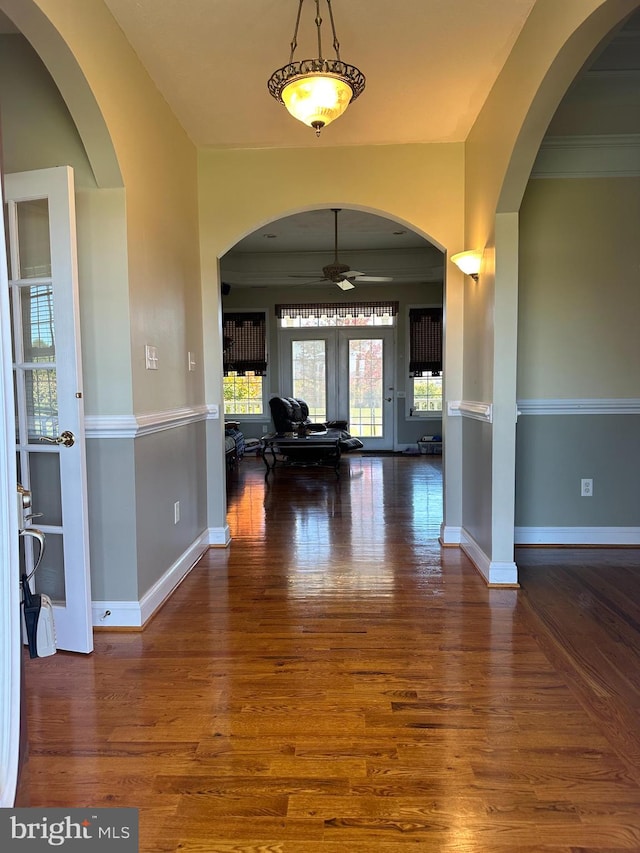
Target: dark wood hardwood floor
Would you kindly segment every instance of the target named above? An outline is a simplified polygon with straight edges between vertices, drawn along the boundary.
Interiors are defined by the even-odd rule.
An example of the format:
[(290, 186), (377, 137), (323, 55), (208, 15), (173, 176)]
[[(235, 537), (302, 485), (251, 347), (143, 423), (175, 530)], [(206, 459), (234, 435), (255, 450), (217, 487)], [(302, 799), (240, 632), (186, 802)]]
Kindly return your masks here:
[(443, 499), (439, 461), (430, 457), (345, 457), (341, 479), (324, 470), (277, 469), (266, 484), (261, 461), (246, 457), (228, 483), (231, 548), (208, 551), (142, 633), (98, 632), (91, 657), (64, 654), (25, 663), (31, 752), (19, 797), (19, 805), (130, 806), (140, 808), (141, 852), (186, 850), (190, 853), (473, 853), (566, 853), (640, 850), (639, 691), (640, 607), (637, 593), (638, 551), (521, 550), (522, 590), (489, 589), (461, 551), (437, 544)]

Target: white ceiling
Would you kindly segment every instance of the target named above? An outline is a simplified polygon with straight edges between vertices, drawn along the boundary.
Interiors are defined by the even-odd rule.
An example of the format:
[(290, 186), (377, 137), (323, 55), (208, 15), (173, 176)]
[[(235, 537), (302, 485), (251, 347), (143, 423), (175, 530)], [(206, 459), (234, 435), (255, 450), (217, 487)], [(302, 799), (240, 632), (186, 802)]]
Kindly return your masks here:
[[(321, 268), (335, 260), (335, 216), (332, 209), (319, 209), (282, 218), (244, 238), (221, 259), (222, 279), (237, 286), (263, 286), (272, 285), (298, 287), (322, 277)], [(395, 284), (440, 281), (443, 277), (443, 254), (421, 236), (392, 220), (351, 209), (340, 209), (338, 213), (338, 261), (370, 276), (392, 276)]]
[[(298, 0), (104, 0), (164, 98), (196, 145), (224, 148), (317, 147), (420, 142), (464, 141), (536, 0), (332, 0), (342, 59), (360, 68), (367, 78), (366, 90), (341, 118), (323, 130), (319, 140), (311, 129), (294, 120), (267, 92), (267, 78), (288, 61)], [(261, 286), (283, 280), (284, 272), (316, 278), (323, 265), (333, 261), (334, 245), (333, 215), (330, 210), (316, 210), (279, 220), (240, 241), (222, 260), (223, 277), (239, 285)], [(442, 280), (443, 256), (422, 238), (393, 221), (346, 209), (340, 213), (339, 260), (370, 275), (394, 275), (394, 282)], [(295, 59), (317, 57), (314, 0), (304, 0)], [(334, 57), (325, 0), (321, 0), (324, 56)], [(11, 23), (0, 16), (0, 31), (12, 31)]]
[[(272, 73), (288, 62), (298, 4), (295, 0), (104, 0), (188, 135), (199, 146), (243, 147), (287, 147), (464, 141), (536, 0), (333, 0), (333, 13), (343, 60), (360, 68), (368, 81), (365, 91), (343, 116), (324, 130), (318, 141), (313, 131), (296, 121), (268, 94), (266, 82)], [(304, 0), (295, 59), (316, 58), (315, 2)], [(324, 56), (333, 58), (326, 2), (321, 2)]]

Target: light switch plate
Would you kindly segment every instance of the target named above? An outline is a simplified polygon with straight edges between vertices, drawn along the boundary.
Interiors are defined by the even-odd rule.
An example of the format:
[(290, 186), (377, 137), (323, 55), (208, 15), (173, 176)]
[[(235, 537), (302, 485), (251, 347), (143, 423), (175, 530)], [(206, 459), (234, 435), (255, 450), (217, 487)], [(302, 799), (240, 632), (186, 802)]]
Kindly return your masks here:
[(158, 370), (158, 360), (157, 347), (150, 345), (145, 345), (145, 366), (147, 370)]

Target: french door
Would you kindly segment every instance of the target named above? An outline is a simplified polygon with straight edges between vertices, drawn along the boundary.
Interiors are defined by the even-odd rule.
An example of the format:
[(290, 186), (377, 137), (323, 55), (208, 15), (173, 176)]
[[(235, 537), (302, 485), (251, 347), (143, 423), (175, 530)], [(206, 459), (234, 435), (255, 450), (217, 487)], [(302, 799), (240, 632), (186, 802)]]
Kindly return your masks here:
[(304, 399), (309, 405), (311, 419), (318, 422), (330, 420), (347, 420), (350, 434), (361, 439), (366, 450), (392, 450), (394, 445), (393, 424), (394, 399), (393, 382), (394, 361), (393, 357), (394, 339), (393, 330), (368, 327), (350, 328), (281, 329), (281, 393)]
[[(35, 524), (46, 536), (45, 556), (32, 580), (33, 591), (48, 594), (53, 604), (57, 648), (86, 653), (93, 649), (91, 610), (83, 399), (81, 375), (73, 170), (69, 166), (5, 175), (5, 223), (9, 260), (9, 291), (11, 312), (18, 481), (31, 492)], [(24, 544), (25, 569), (28, 574), (34, 566), (33, 539), (28, 537)]]

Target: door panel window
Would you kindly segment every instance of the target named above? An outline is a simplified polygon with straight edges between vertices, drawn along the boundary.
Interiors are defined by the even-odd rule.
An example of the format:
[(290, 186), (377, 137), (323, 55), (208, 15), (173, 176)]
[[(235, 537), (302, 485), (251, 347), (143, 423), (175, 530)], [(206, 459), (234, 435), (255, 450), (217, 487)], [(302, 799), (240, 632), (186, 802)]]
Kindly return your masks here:
[(14, 270), (14, 277), (24, 278), (49, 277), (51, 273), (51, 259), (49, 221), (49, 207), (47, 198), (26, 200), (16, 203), (17, 222), (19, 238), (18, 251), (20, 270), (18, 275)]
[(349, 416), (350, 432), (357, 437), (379, 438), (383, 436), (383, 341), (379, 339), (351, 339), (349, 343)]
[(63, 536), (59, 534), (47, 532), (46, 537), (46, 545), (42, 561), (33, 579), (35, 592), (47, 594), (55, 604), (64, 605), (66, 601)]
[(29, 480), (32, 493), (38, 497), (37, 511), (38, 515), (36, 526), (43, 525), (62, 526), (62, 512), (60, 466), (60, 459), (59, 454), (48, 452), (32, 452), (28, 454)]
[(40, 437), (56, 437), (58, 430), (58, 407), (56, 373), (55, 369), (28, 369), (21, 371), (24, 381), (24, 392), (26, 416), (27, 442), (32, 443), (39, 441)]
[(292, 340), (292, 380), (293, 396), (306, 402), (309, 408), (309, 415), (312, 421), (324, 423), (327, 419), (326, 341), (322, 339), (318, 340)]
[(23, 361), (31, 363), (55, 362), (55, 343), (53, 309), (53, 294), (51, 285), (28, 286), (18, 288), (21, 304)]

